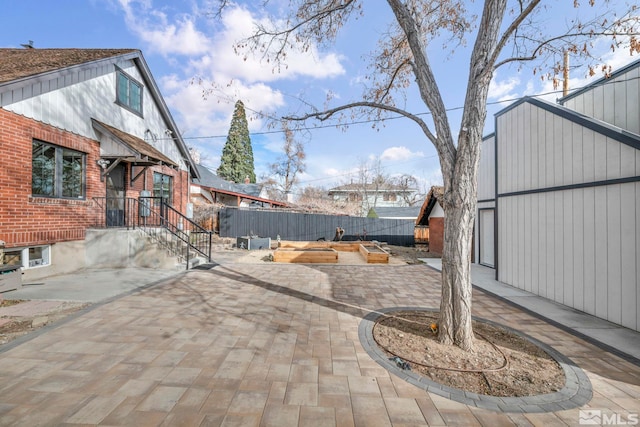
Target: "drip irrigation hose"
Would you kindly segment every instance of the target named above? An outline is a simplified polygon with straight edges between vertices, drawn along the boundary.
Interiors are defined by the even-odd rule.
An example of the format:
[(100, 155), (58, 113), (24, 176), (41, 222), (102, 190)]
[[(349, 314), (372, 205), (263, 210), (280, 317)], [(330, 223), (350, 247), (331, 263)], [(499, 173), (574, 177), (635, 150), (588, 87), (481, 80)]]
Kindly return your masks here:
[[(428, 327), (427, 325), (397, 316), (386, 316), (383, 320), (376, 321), (373, 326), (372, 333), (373, 338), (377, 345), (385, 351), (392, 355), (400, 358), (406, 361), (422, 367), (434, 369), (461, 372), (477, 373), (496, 372), (503, 370), (509, 366), (509, 360), (507, 355), (497, 346), (480, 333), (475, 332), (473, 333), (487, 342), (503, 356), (503, 365), (497, 368), (477, 369), (468, 369), (460, 368), (444, 367), (427, 364), (404, 358), (403, 356), (395, 353), (379, 342), (376, 337), (375, 330), (379, 323), (386, 319), (399, 319), (407, 322), (416, 323)], [(413, 316), (420, 317), (425, 317), (433, 319), (433, 316), (421, 314), (413, 314)]]

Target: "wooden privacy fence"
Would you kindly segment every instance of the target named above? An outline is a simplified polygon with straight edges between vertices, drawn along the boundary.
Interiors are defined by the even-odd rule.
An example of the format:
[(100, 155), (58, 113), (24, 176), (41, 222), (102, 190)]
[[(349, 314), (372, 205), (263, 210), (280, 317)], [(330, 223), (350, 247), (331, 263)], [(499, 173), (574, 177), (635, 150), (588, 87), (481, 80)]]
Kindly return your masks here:
[(426, 226), (417, 225), (414, 230), (414, 234), (415, 244), (428, 244), (429, 242), (429, 228), (430, 227)]
[(344, 229), (343, 241), (364, 240), (368, 241), (375, 240), (393, 245), (406, 246), (414, 246), (414, 220), (385, 219), (289, 212), (280, 210), (267, 210), (241, 209), (229, 207), (221, 209), (219, 213), (219, 237), (233, 237), (250, 236), (269, 237), (275, 241), (279, 236), (282, 240), (313, 241), (323, 239), (329, 241), (334, 239), (337, 227)]

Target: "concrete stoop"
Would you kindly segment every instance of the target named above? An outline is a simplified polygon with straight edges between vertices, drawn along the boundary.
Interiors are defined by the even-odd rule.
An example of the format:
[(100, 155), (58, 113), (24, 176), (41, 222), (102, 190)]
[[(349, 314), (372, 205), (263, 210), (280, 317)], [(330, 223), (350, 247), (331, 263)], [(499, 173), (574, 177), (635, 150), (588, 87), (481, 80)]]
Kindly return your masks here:
[(186, 244), (175, 236), (170, 234), (152, 234), (150, 235), (143, 231), (140, 231), (141, 235), (148, 239), (151, 245), (155, 245), (160, 250), (165, 251), (167, 256), (172, 260), (173, 265), (176, 270), (190, 269), (198, 265), (205, 264), (207, 260), (194, 251), (189, 251), (188, 263), (187, 261), (186, 252)]

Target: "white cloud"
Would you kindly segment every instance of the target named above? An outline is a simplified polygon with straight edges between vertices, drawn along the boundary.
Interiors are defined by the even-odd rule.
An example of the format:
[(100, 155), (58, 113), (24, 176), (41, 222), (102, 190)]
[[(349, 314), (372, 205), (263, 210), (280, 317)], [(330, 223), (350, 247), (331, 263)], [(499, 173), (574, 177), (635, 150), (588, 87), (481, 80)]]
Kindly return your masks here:
[(248, 10), (238, 6), (227, 8), (218, 26), (208, 25), (209, 34), (198, 28), (195, 16), (183, 13), (176, 17), (171, 17), (165, 12), (153, 8), (151, 0), (118, 0), (125, 14), (125, 20), (129, 29), (141, 39), (147, 46), (146, 50), (164, 55), (178, 55), (190, 57), (186, 63), (181, 63), (184, 71), (223, 85), (232, 80), (241, 80), (246, 83), (271, 82), (303, 76), (319, 79), (330, 78), (344, 74), (345, 70), (341, 63), (344, 58), (335, 53), (320, 53), (315, 45), (306, 50), (294, 45), (287, 56), (286, 65), (277, 70), (258, 53), (244, 53), (235, 50), (235, 46), (254, 32), (257, 24), (268, 25), (266, 19), (259, 19)]
[(256, 116), (252, 111), (269, 111), (284, 104), (282, 94), (267, 85), (260, 83), (245, 86), (241, 81), (236, 81), (229, 87), (224, 99), (215, 97), (207, 98), (203, 97), (203, 87), (197, 84), (191, 84), (189, 80), (184, 80), (175, 75), (163, 77), (161, 83), (164, 91), (170, 94), (164, 97), (168, 105), (180, 118), (181, 128), (183, 132), (205, 135), (227, 135), (235, 103), (239, 99), (244, 102), (250, 133), (263, 129), (264, 120)]
[[(267, 21), (239, 6), (229, 6), (220, 21), (196, 19), (202, 16), (195, 5), (190, 14), (184, 11), (177, 15), (173, 6), (160, 7), (154, 0), (112, 0), (117, 1), (125, 16), (125, 21), (129, 29), (146, 45), (145, 52), (159, 53), (176, 69), (172, 75), (155, 74), (163, 94), (181, 129), (187, 135), (219, 135), (227, 133), (235, 102), (239, 99), (244, 102), (251, 132), (264, 130), (264, 120), (256, 116), (253, 112), (269, 113), (285, 106), (285, 98), (280, 88), (284, 82), (297, 78), (303, 77), (313, 80), (331, 78), (345, 73), (340, 56), (334, 53), (320, 53), (314, 45), (307, 51), (295, 50), (287, 56), (287, 67), (276, 73), (270, 65), (255, 56), (242, 57), (234, 51), (234, 46), (253, 32), (257, 22), (267, 26)], [(271, 151), (275, 151), (275, 143), (265, 147)], [(203, 84), (192, 84), (197, 80)]]
[(424, 153), (420, 151), (416, 152), (412, 152), (409, 148), (402, 146), (397, 147), (391, 147), (384, 150), (380, 156), (380, 160), (387, 161), (403, 161), (413, 159), (417, 157), (424, 157)]
[[(263, 135), (264, 140), (262, 145), (265, 150), (269, 151), (278, 155), (283, 154), (283, 146), (285, 139), (284, 134), (280, 133), (275, 133), (271, 134)], [(279, 129), (273, 129), (275, 132), (279, 131)]]
[(505, 80), (499, 80), (496, 72), (489, 86), (488, 98), (500, 101), (519, 98), (519, 94), (514, 90), (521, 84), (520, 79), (516, 76), (509, 77)]
[(197, 29), (193, 17), (184, 14), (176, 18), (174, 22), (163, 12), (153, 8), (150, 0), (137, 2), (130, 0), (119, 0), (122, 8), (125, 13), (125, 20), (129, 29), (148, 45), (150, 51), (166, 55), (175, 54), (187, 56), (201, 54), (209, 51), (210, 43), (205, 34)]
[(257, 24), (268, 25), (265, 19), (258, 20), (249, 10), (238, 7), (227, 10), (223, 17), (220, 30), (211, 41), (211, 47), (208, 54), (193, 60), (189, 64), (194, 73), (204, 76), (215, 77), (217, 81), (225, 82), (235, 78), (248, 82), (270, 82), (304, 76), (320, 79), (335, 77), (346, 73), (340, 62), (342, 58), (334, 53), (320, 54), (315, 46), (304, 52), (300, 49), (294, 49), (287, 55), (286, 66), (276, 70), (273, 64), (269, 63), (258, 53), (236, 52), (233, 47), (241, 40), (245, 39), (254, 32)]

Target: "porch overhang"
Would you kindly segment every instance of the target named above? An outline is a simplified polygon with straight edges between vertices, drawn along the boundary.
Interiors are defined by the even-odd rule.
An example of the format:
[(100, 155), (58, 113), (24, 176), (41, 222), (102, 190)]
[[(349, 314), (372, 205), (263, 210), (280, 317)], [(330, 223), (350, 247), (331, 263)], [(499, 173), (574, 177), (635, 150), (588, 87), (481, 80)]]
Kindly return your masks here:
[(123, 162), (130, 163), (132, 167), (143, 167), (134, 174), (133, 169), (132, 168), (131, 185), (147, 170), (149, 166), (161, 165), (160, 161), (145, 158), (141, 159), (133, 156), (103, 155), (102, 155), (96, 163), (102, 168), (100, 178), (101, 176), (101, 181), (119, 164)]
[(105, 136), (104, 140), (100, 140), (102, 153), (97, 163), (102, 167), (101, 180), (118, 164), (124, 162), (129, 163), (133, 166), (138, 166), (144, 168), (131, 178), (133, 183), (149, 166), (166, 165), (175, 168), (179, 167), (176, 163), (154, 147), (142, 139), (109, 125), (92, 118), (92, 125), (97, 132)]

